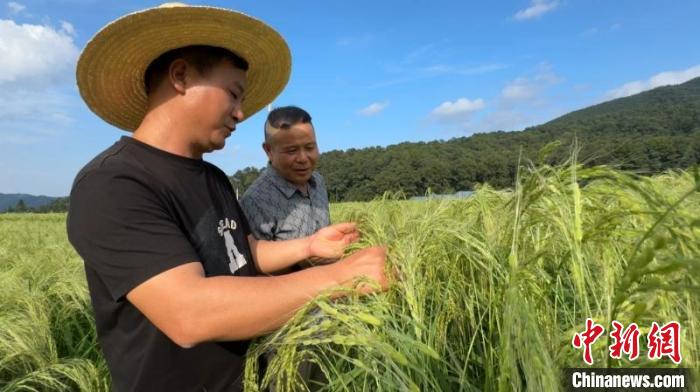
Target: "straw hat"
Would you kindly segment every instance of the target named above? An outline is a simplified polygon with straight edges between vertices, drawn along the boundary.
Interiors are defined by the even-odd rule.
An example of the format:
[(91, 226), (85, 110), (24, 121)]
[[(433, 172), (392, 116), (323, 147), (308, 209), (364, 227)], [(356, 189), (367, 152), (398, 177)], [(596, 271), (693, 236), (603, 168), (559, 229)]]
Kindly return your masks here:
[(179, 3), (168, 3), (157, 7), (130, 14), (120, 18), (107, 25), (90, 40), (79, 58), (76, 74), (80, 94), (90, 109), (105, 121), (124, 130), (133, 131), (139, 126), (144, 116), (147, 105), (147, 100), (144, 82), (144, 74), (149, 64), (163, 53), (176, 48), (193, 45), (207, 45), (228, 49), (246, 60), (249, 64), (245, 97), (242, 106), (243, 113), (248, 118), (270, 103), (283, 89), (289, 78), (291, 67), (291, 57), (289, 49), (281, 35), (263, 22), (243, 14), (226, 9), (198, 6), (189, 6)]

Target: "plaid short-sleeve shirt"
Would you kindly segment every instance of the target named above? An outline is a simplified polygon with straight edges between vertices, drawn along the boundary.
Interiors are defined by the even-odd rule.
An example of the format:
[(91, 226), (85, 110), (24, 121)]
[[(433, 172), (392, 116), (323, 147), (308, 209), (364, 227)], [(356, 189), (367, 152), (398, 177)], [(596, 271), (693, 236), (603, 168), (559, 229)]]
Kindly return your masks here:
[(251, 230), (256, 238), (264, 240), (287, 240), (307, 236), (330, 224), (329, 205), (327, 192), (323, 178), (318, 172), (314, 172), (308, 183), (308, 195), (304, 195), (296, 186), (279, 175), (274, 168), (269, 165), (246, 191), (240, 199), (240, 204), (248, 220)]

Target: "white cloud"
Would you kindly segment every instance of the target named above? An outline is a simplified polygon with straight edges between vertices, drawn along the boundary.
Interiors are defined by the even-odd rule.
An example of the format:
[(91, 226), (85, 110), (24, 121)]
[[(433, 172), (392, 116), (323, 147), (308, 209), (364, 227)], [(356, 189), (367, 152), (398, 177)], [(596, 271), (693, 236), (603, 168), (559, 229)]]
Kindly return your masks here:
[(489, 105), (492, 110), (476, 113), (487, 107), (482, 98), (472, 100), (461, 98), (453, 102), (444, 102), (431, 112), (431, 116), (442, 122), (447, 123), (464, 133), (485, 132), (499, 130), (514, 130), (537, 124), (551, 112), (553, 108), (547, 97), (547, 92), (549, 88), (561, 82), (562, 78), (555, 73), (551, 64), (544, 62), (537, 65), (532, 73), (517, 78), (506, 84), (493, 105)]
[(485, 103), (483, 99), (479, 98), (472, 100), (465, 98), (460, 98), (453, 102), (446, 101), (441, 104), (431, 112), (431, 116), (441, 121), (448, 122), (463, 121), (469, 117), (473, 113), (484, 108), (485, 107)]
[(0, 47), (3, 51), (0, 59), (0, 102), (0, 145), (32, 144), (55, 138), (65, 129), (73, 125), (73, 119), (70, 114), (79, 103), (79, 98), (72, 92), (74, 80), (74, 70), (79, 51), (73, 40), (74, 28), (69, 22), (62, 22), (62, 27), (56, 29), (48, 25), (17, 24), (12, 20), (0, 20)]
[(536, 123), (535, 116), (531, 113), (524, 111), (516, 110), (500, 109), (487, 115), (477, 124), (471, 127), (475, 132), (507, 131), (520, 130)]
[(65, 21), (61, 21), (61, 31), (66, 33), (71, 36), (75, 36), (75, 31), (74, 26), (70, 23)]
[(559, 4), (558, 0), (547, 1), (545, 0), (532, 0), (532, 1), (529, 7), (525, 9), (519, 11), (514, 15), (514, 19), (519, 20), (526, 20), (538, 17), (557, 8)]
[(700, 65), (697, 65), (684, 70), (674, 71), (668, 71), (659, 73), (646, 80), (636, 81), (630, 82), (610, 91), (606, 94), (606, 98), (611, 99), (624, 97), (636, 94), (644, 91), (663, 86), (680, 84), (697, 77), (700, 77)]
[(533, 98), (537, 94), (539, 87), (526, 78), (518, 78), (505, 86), (502, 90), (501, 95), (503, 99), (510, 101), (516, 101), (527, 100)]
[(7, 6), (10, 11), (10, 14), (16, 14), (26, 9), (27, 8), (23, 5), (16, 2), (9, 2), (8, 1)]
[(527, 77), (520, 77), (507, 84), (502, 90), (501, 95), (502, 102), (510, 104), (527, 101), (532, 101), (539, 96), (542, 91), (548, 87), (561, 81), (561, 78), (553, 72), (551, 65), (547, 63), (541, 63), (537, 68), (536, 72), (533, 76)]
[(500, 130), (510, 131), (517, 130), (540, 123), (558, 113), (557, 109), (553, 105), (548, 92), (550, 88), (562, 81), (561, 77), (556, 74), (550, 64), (545, 62), (538, 65), (531, 74), (521, 76), (506, 84), (502, 89), (500, 94), (496, 100), (492, 110), (477, 118), (462, 124), (462, 131), (466, 133), (495, 131)]
[(79, 51), (75, 44), (71, 35), (74, 31), (69, 23), (65, 22), (63, 27), (58, 30), (48, 26), (25, 24), (19, 25), (11, 20), (0, 20), (0, 46), (3, 50), (3, 54), (0, 58), (0, 67), (3, 71), (0, 75), (0, 86), (19, 85), (25, 88), (39, 89), (53, 84), (72, 80), (74, 68)]
[(372, 116), (382, 112), (387, 106), (388, 108), (389, 102), (387, 101), (384, 102), (377, 102), (373, 103), (366, 107), (362, 109), (358, 112), (360, 115), (367, 116)]

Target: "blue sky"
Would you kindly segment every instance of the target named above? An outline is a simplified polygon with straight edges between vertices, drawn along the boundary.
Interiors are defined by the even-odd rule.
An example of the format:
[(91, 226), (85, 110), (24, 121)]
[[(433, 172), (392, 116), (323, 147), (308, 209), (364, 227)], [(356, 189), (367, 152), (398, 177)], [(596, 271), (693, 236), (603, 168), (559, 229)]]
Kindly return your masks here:
[[(321, 151), (450, 138), (497, 130), (520, 130), (586, 106), (663, 85), (680, 83), (700, 75), (700, 22), (700, 2), (696, 0), (652, 1), (547, 0), (475, 1), (294, 1), (189, 2), (237, 9), (269, 23), (286, 38), (293, 54), (293, 68), (289, 84), (273, 105), (300, 105), (308, 110), (313, 118)], [(101, 122), (81, 101), (74, 80), (75, 62), (86, 42), (105, 24), (124, 14), (161, 4), (149, 1), (19, 0), (0, 4), (0, 193), (24, 193), (66, 196), (76, 173), (88, 160), (126, 133)], [(247, 166), (263, 166), (266, 160), (261, 148), (264, 110), (240, 125), (223, 150), (205, 156), (229, 174)]]

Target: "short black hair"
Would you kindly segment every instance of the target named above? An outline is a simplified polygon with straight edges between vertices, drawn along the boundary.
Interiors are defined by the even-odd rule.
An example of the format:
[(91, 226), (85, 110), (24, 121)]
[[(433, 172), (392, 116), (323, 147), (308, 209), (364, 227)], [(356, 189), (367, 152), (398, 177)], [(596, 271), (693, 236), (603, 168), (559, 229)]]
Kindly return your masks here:
[(296, 106), (286, 106), (284, 107), (279, 107), (274, 109), (268, 114), (267, 123), (274, 128), (281, 129), (287, 129), (294, 125), (299, 124), (311, 123), (312, 119), (309, 113), (302, 109)]
[(270, 142), (271, 132), (270, 128), (284, 130), (288, 129), (297, 124), (312, 124), (312, 118), (308, 112), (296, 106), (285, 106), (276, 108), (269, 112), (267, 119), (264, 126), (264, 132), (265, 142)]
[(154, 60), (147, 68), (144, 75), (144, 82), (147, 95), (151, 93), (162, 80), (167, 73), (170, 65), (176, 59), (182, 58), (195, 67), (199, 73), (205, 75), (216, 65), (225, 60), (229, 61), (232, 65), (244, 71), (248, 70), (249, 66), (248, 62), (243, 58), (227, 49), (212, 46), (202, 45), (194, 45), (174, 49), (164, 53)]

